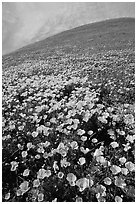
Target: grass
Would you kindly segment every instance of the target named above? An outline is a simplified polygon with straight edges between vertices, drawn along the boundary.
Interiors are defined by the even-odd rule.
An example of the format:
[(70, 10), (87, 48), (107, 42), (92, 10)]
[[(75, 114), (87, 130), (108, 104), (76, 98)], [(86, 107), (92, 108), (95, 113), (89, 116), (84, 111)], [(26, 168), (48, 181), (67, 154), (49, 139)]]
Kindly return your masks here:
[[(128, 202), (134, 202), (135, 198), (135, 135), (134, 112), (135, 93), (134, 68), (135, 63), (134, 54), (134, 19), (119, 19), (80, 27), (57, 35), (46, 40), (24, 48), (12, 54), (3, 57), (3, 107), (2, 111), (3, 115), (3, 133), (2, 137), (3, 153), (3, 176), (2, 180), (3, 190), (3, 202), (30, 202), (39, 201), (76, 202), (80, 201), (87, 202), (115, 202), (119, 201)], [(94, 50), (91, 49), (94, 44)]]

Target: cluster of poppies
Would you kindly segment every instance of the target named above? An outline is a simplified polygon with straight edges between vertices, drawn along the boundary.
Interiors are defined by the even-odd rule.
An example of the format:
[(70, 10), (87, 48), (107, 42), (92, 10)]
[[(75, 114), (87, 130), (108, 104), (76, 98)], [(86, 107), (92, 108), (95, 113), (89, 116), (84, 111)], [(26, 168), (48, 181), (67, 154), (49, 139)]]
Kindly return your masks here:
[[(134, 201), (135, 171), (135, 153), (134, 149), (135, 143), (134, 99), (134, 52), (132, 50), (114, 51), (93, 55), (92, 57), (86, 56), (65, 56), (60, 59), (53, 58), (41, 61), (27, 61), (22, 63), (17, 66), (3, 67), (3, 120), (2, 124), (3, 128), (3, 201), (21, 202), (26, 201), (32, 202), (39, 201), (68, 202), (66, 201), (76, 202), (93, 201), (104, 202), (113, 201), (117, 202), (128, 201)], [(49, 74), (51, 70), (53, 73)]]

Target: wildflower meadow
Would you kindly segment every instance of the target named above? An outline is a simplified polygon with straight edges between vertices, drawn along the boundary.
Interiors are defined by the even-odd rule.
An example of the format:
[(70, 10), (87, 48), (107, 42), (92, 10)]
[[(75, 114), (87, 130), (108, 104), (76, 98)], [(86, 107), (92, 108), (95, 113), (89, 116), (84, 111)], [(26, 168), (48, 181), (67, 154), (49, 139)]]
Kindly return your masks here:
[[(121, 49), (108, 49), (91, 54), (89, 49), (83, 50), (77, 46), (72, 48), (73, 52), (65, 52), (63, 47), (56, 46), (55, 52), (50, 49), (49, 56), (44, 58), (44, 50), (39, 53), (32, 52), (26, 51), (20, 55), (16, 54), (3, 57), (2, 89), (3, 87), (2, 108), (2, 144), (3, 148), (2, 169), (2, 188), (3, 202), (135, 202), (135, 95), (135, 87), (134, 71), (135, 65), (134, 50), (131, 39), (128, 45)], [(76, 48), (81, 50), (79, 52), (75, 51)]]

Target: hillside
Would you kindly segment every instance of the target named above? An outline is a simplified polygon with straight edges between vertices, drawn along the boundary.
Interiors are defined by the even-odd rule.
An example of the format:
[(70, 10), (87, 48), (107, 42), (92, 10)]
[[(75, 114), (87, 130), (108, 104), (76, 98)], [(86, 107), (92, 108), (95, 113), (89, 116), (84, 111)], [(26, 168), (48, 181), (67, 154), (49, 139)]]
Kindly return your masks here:
[(135, 126), (134, 118), (135, 94), (135, 81), (134, 77), (135, 73), (135, 20), (131, 18), (125, 18), (105, 21), (87, 25), (63, 32), (39, 42), (24, 47), (10, 54), (3, 56), (2, 63), (3, 67), (2, 80), (2, 115), (3, 117), (2, 128), (3, 161), (2, 168), (3, 201), (16, 202), (54, 201), (61, 202), (77, 202), (81, 201), (86, 202), (133, 202), (135, 198)]

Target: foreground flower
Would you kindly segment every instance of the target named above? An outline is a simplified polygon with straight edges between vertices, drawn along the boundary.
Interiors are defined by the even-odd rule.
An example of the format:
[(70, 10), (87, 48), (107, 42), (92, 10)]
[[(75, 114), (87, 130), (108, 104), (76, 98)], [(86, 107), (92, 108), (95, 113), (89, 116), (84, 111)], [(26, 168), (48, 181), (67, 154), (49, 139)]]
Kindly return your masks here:
[(76, 184), (79, 188), (80, 193), (81, 192), (85, 190), (85, 189), (89, 187), (89, 179), (85, 178), (82, 178), (76, 181)]

